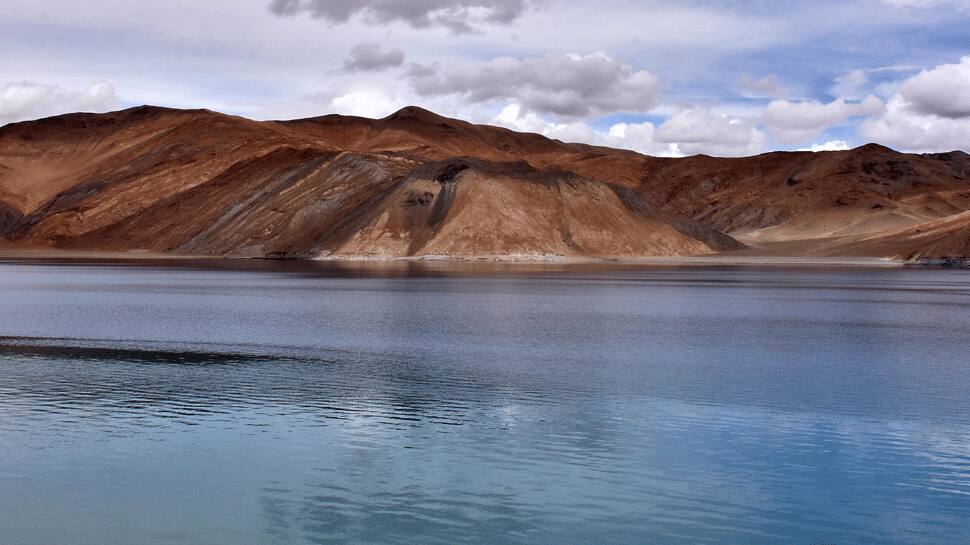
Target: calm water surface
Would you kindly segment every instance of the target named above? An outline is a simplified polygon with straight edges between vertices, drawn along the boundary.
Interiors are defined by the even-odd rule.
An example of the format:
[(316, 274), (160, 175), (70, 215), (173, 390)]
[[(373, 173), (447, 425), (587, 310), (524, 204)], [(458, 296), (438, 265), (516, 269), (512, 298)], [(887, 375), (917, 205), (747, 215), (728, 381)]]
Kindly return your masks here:
[(368, 543), (966, 544), (970, 537), (970, 275), (960, 271), (709, 268), (696, 269), (404, 266), (390, 268), (255, 264), (242, 271), (229, 264), (9, 263), (0, 264), (0, 544)]

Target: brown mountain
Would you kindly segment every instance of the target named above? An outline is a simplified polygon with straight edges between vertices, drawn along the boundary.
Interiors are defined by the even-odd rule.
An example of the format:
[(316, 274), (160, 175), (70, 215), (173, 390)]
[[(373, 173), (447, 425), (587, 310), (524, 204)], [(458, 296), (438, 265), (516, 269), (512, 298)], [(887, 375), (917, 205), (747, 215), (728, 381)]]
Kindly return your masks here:
[(846, 152), (772, 154), (736, 159), (697, 156), (678, 159), (653, 158), (628, 151), (561, 142), (540, 136), (450, 119), (411, 106), (381, 120), (336, 116), (281, 122), (258, 122), (208, 111), (141, 107), (107, 114), (72, 114), (0, 127), (0, 236), (13, 246), (108, 250), (143, 250), (200, 255), (295, 257), (336, 256), (442, 256), (467, 257), (530, 256), (605, 257), (678, 256), (731, 252), (803, 255), (849, 255), (911, 258), (967, 255), (970, 232), (970, 156), (960, 152), (930, 155), (901, 154), (874, 144)]

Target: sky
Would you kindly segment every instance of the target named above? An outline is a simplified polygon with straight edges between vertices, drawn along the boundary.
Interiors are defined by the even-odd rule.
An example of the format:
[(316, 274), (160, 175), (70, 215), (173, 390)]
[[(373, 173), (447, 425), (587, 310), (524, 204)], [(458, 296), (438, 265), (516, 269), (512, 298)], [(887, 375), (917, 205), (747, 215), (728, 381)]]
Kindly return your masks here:
[(288, 119), (336, 113), (382, 118), (407, 105), (417, 105), (447, 116), (544, 134), (561, 140), (614, 146), (662, 156), (694, 155), (743, 156), (774, 150), (840, 150), (872, 142), (912, 152), (970, 151), (970, 0), (722, 0), (597, 0), (85, 0), (3, 0), (0, 22), (0, 124), (77, 111), (108, 111), (144, 104), (184, 108), (205, 108), (256, 119)]

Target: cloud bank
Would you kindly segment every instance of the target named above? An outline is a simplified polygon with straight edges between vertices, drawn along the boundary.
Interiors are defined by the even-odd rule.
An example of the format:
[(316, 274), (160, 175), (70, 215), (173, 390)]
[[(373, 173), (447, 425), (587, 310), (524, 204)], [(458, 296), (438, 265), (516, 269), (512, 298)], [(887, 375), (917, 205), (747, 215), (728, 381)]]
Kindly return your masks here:
[(344, 61), (343, 67), (346, 72), (381, 71), (402, 66), (405, 58), (404, 52), (399, 49), (384, 50), (380, 44), (375, 42), (359, 44), (352, 48), (349, 58)]
[(120, 103), (113, 86), (106, 82), (98, 82), (83, 90), (71, 90), (56, 86), (24, 81), (6, 84), (0, 92), (0, 126), (13, 122), (33, 119), (74, 112), (104, 112), (117, 109)]
[(549, 137), (569, 142), (579, 142), (628, 149), (651, 155), (662, 156), (678, 156), (700, 154), (707, 154), (723, 156), (741, 156), (762, 153), (765, 142), (765, 135), (751, 119), (712, 113), (708, 109), (697, 107), (679, 110), (657, 127), (650, 122), (613, 124), (605, 132), (597, 130), (585, 122), (577, 121), (558, 123), (546, 121), (534, 113), (523, 111), (521, 105), (513, 103), (505, 108), (489, 122), (516, 130), (539, 133)]
[(925, 70), (904, 82), (899, 91), (900, 96), (917, 113), (954, 119), (970, 117), (970, 56), (966, 56), (957, 64), (945, 64), (930, 70)]
[(411, 64), (408, 71), (410, 85), (420, 97), (457, 96), (468, 103), (481, 103), (493, 101), (513, 101), (527, 110), (567, 118), (575, 118), (619, 112), (644, 112), (656, 105), (660, 87), (658, 79), (647, 71), (634, 69), (602, 53), (586, 55), (565, 54), (525, 59), (502, 57), (479, 63), (436, 65)]
[(944, 151), (959, 149), (970, 151), (970, 55), (956, 64), (945, 64), (919, 73), (902, 82), (897, 93), (889, 99), (883, 115), (866, 120), (859, 128), (860, 135), (869, 140), (907, 151), (922, 152)]
[(476, 28), (485, 25), (508, 24), (519, 18), (528, 8), (526, 0), (273, 0), (268, 7), (271, 12), (281, 16), (292, 16), (303, 13), (336, 24), (345, 23), (356, 17), (370, 24), (384, 24), (400, 22), (415, 28), (444, 27), (457, 34), (474, 32)]
[(677, 145), (676, 149), (683, 155), (704, 154), (727, 156), (754, 155), (764, 150), (765, 136), (752, 120), (720, 114), (713, 114), (706, 108), (695, 107), (677, 112), (670, 117), (658, 128), (656, 136), (658, 141)]
[(870, 96), (858, 103), (850, 103), (841, 98), (827, 104), (816, 101), (790, 102), (786, 100), (771, 101), (763, 113), (764, 122), (771, 132), (779, 141), (787, 143), (797, 143), (816, 138), (827, 128), (842, 122), (852, 117), (861, 117), (877, 115), (883, 111), (883, 102), (874, 96)]

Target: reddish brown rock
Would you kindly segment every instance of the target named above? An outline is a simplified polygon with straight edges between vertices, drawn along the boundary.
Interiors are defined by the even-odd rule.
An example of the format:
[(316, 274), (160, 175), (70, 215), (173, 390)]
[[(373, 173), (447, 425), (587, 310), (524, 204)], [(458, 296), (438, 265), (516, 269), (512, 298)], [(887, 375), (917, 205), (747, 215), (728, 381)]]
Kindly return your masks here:
[(258, 122), (208, 111), (142, 107), (106, 114), (73, 114), (0, 127), (0, 237), (17, 246), (104, 250), (144, 250), (197, 255), (293, 257), (338, 256), (528, 256), (607, 257), (682, 256), (746, 250), (755, 253), (907, 257), (967, 256), (966, 210), (970, 210), (970, 157), (960, 152), (928, 155), (901, 154), (874, 144), (845, 152), (768, 154), (736, 159), (697, 156), (678, 159), (653, 158), (627, 151), (561, 142), (541, 136), (449, 119), (412, 106), (381, 120), (335, 116), (283, 122)]

